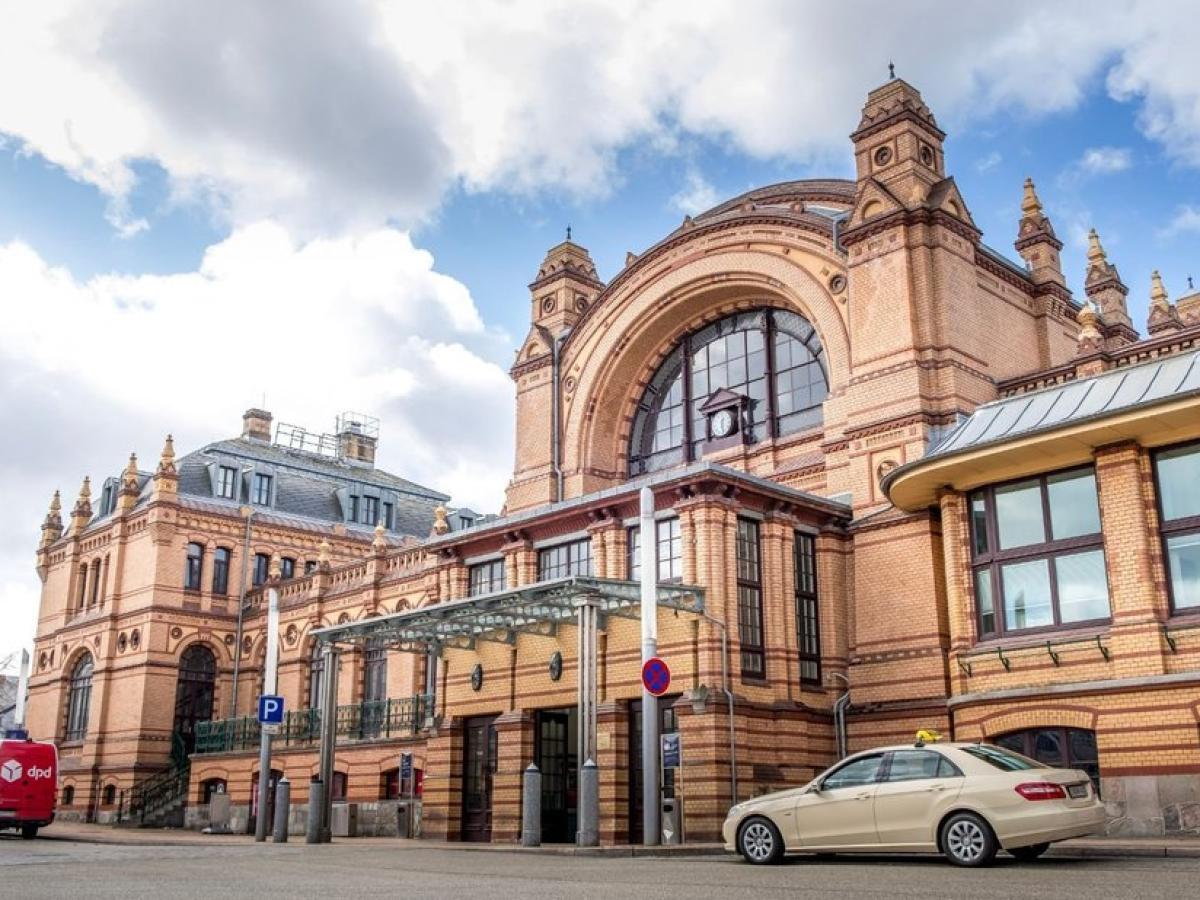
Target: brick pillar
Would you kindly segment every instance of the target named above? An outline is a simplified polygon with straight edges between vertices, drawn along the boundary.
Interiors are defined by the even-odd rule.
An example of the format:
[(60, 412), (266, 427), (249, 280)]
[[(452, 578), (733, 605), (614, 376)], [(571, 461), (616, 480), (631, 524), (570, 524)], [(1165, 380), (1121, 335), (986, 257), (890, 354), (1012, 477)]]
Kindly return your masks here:
[(622, 702), (600, 702), (597, 708), (597, 763), (600, 779), (599, 812), (599, 831), (601, 846), (628, 842), (629, 797), (628, 724), (627, 707)]
[[(1166, 661), (1158, 634), (1159, 624), (1168, 616), (1165, 583), (1149, 459), (1144, 450), (1134, 443), (1124, 443), (1097, 449), (1095, 463), (1110, 601), (1112, 611), (1111, 650), (1122, 676), (1161, 674), (1166, 671)], [(1157, 653), (1146, 656), (1146, 649), (1157, 648)]]
[(761, 532), (764, 646), (766, 657), (766, 674), (777, 697), (790, 700), (798, 696), (799, 686), (798, 676), (794, 590), (795, 580), (792, 535), (794, 520), (780, 514), (771, 514), (761, 523)]
[(950, 659), (949, 676), (954, 694), (968, 693), (970, 687), (968, 678), (956, 662), (975, 642), (977, 637), (974, 596), (970, 564), (970, 545), (967, 495), (947, 489), (939, 494), (943, 539), (943, 563), (946, 588), (950, 647), (949, 651)]
[[(730, 791), (730, 756), (727, 705), (723, 695), (709, 696), (703, 713), (696, 713), (690, 700), (685, 696), (674, 704), (682, 746), (684, 767), (681, 786), (677, 772), (677, 791), (683, 798), (686, 838), (689, 843), (721, 840), (720, 829), (731, 802)], [(746, 749), (739, 743), (738, 752), (740, 770)], [(748, 793), (743, 789), (741, 793), (744, 799)]]
[(435, 733), (429, 736), (426, 747), (423, 794), (422, 835), (434, 840), (458, 840), (461, 835), (462, 779), (463, 754), (462, 719), (447, 717)]
[(498, 717), (494, 724), (497, 734), (497, 767), (492, 786), (492, 843), (515, 843), (520, 840), (521, 830), (522, 772), (534, 757), (534, 726), (532, 713), (522, 710), (511, 710)]

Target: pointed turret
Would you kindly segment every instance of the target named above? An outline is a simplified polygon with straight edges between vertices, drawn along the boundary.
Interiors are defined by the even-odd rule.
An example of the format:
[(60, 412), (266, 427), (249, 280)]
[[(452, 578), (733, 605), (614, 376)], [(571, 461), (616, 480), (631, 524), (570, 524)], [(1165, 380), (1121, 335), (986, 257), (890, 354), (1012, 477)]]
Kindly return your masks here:
[(1176, 308), (1171, 304), (1159, 272), (1155, 269), (1151, 275), (1151, 286), (1147, 330), (1149, 334), (1154, 335), (1180, 330), (1183, 326)]
[(172, 434), (167, 434), (153, 481), (153, 494), (156, 499), (172, 497), (178, 492), (178, 476), (175, 461), (175, 454)]
[(1105, 342), (1111, 348), (1138, 341), (1139, 337), (1128, 314), (1126, 303), (1127, 288), (1121, 280), (1117, 268), (1109, 261), (1095, 229), (1089, 231), (1087, 256), (1088, 264), (1085, 286), (1087, 296), (1096, 306), (1104, 326)]
[(61, 500), (59, 491), (55, 490), (46, 516), (42, 525), (39, 549), (44, 549), (59, 539), (63, 532), (63, 524), (61, 514)]
[(85, 476), (82, 483), (78, 497), (71, 514), (71, 529), (73, 534), (78, 535), (86, 527), (92, 516), (90, 477)]
[(548, 331), (552, 339), (572, 327), (604, 288), (588, 250), (574, 241), (568, 227), (566, 239), (548, 251), (530, 287), (532, 302), (531, 323)]
[(131, 453), (127, 465), (122, 473), (121, 482), (118, 494), (118, 508), (123, 511), (131, 510), (135, 505), (141, 488), (136, 454)]
[(927, 196), (931, 187), (945, 178), (943, 147), (945, 134), (938, 126), (933, 114), (917, 89), (902, 79), (893, 78), (868, 94), (858, 127), (850, 137), (854, 144), (858, 183), (874, 178), (905, 205), (917, 205)]
[(1062, 272), (1060, 254), (1062, 243), (1056, 236), (1051, 223), (1044, 211), (1031, 178), (1025, 178), (1021, 207), (1022, 213), (1014, 246), (1025, 262), (1035, 284), (1054, 283), (1065, 286), (1065, 279)]

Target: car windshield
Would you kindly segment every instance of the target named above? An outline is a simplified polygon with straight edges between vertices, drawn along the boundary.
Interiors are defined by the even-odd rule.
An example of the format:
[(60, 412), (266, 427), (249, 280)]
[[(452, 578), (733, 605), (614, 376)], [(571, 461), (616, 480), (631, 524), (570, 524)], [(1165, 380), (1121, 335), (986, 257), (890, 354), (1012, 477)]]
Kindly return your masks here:
[(1003, 771), (1018, 771), (1048, 767), (1041, 763), (1019, 754), (993, 745), (978, 744), (959, 748), (963, 752), (985, 762)]

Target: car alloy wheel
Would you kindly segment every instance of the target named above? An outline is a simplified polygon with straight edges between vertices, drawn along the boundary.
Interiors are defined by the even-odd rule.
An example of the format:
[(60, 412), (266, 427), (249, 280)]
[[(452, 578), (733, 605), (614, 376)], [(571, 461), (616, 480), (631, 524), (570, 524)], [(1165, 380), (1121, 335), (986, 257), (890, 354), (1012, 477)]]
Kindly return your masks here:
[(995, 855), (997, 847), (995, 839), (987, 823), (972, 813), (961, 813), (950, 818), (942, 829), (942, 845), (944, 853), (951, 862), (957, 865), (971, 867), (984, 866), (990, 863)]
[(739, 848), (744, 858), (752, 864), (768, 864), (776, 861), (782, 854), (782, 840), (776, 827), (764, 818), (757, 817), (744, 824), (740, 832)]

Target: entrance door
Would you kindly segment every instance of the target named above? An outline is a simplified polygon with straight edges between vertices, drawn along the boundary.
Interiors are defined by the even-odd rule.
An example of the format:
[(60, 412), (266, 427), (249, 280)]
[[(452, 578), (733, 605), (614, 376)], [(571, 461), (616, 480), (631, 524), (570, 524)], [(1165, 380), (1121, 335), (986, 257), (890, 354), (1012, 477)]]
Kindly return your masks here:
[(197, 722), (208, 721), (212, 719), (215, 680), (216, 676), (216, 659), (211, 650), (201, 644), (195, 644), (186, 649), (181, 658), (177, 685), (173, 731), (180, 736), (186, 756), (195, 750), (195, 726)]
[(479, 717), (466, 720), (464, 727), (463, 803), (461, 836), (464, 842), (489, 842), (491, 838), (492, 812), (492, 785), (497, 766), (497, 740), (493, 717)]
[(577, 781), (578, 759), (576, 749), (577, 735), (575, 729), (576, 711), (572, 710), (538, 711), (536, 719), (536, 762), (542, 775), (542, 843), (571, 843), (575, 841), (577, 826)]
[[(630, 703), (629, 733), (630, 737), (629, 754), (629, 825), (630, 843), (639, 844), (644, 842), (643, 827), (643, 783), (642, 770), (642, 702), (638, 700)], [(673, 706), (679, 695), (657, 697), (660, 720), (660, 735), (678, 732), (677, 718)], [(675, 769), (670, 769), (663, 772), (661, 787), (662, 797), (675, 797)], [(661, 756), (656, 753), (656, 759), (661, 763)]]

